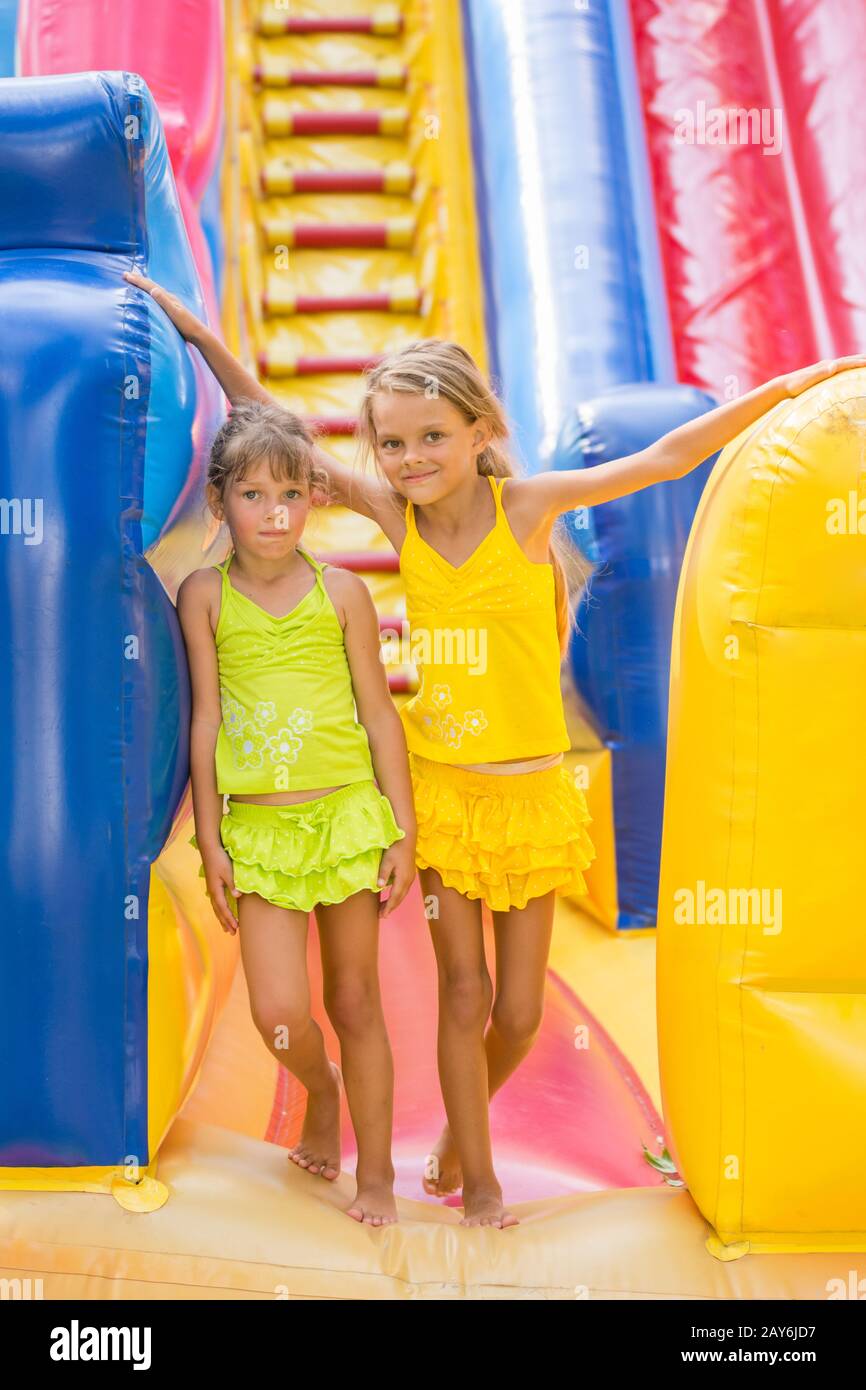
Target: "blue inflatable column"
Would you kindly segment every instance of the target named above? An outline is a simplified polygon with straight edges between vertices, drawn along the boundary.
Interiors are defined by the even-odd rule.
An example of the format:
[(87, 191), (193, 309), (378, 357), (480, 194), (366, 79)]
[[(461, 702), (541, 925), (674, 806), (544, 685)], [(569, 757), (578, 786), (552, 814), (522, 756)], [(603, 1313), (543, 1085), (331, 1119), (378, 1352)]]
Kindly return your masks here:
[(143, 520), (156, 537), (190, 472), (197, 382), (186, 347), (152, 300), (122, 280), (123, 270), (142, 264), (200, 312), (204, 312), (156, 109), (142, 79), (122, 72), (0, 81), (0, 488), (3, 522), (0, 538), (0, 1026), (0, 1166), (72, 1168), (148, 1162), (148, 904), (151, 867), (164, 845), (188, 779), (189, 682), (175, 607), (144, 555)]
[[(708, 460), (683, 478), (649, 487), (568, 518), (571, 535), (596, 570), (578, 608), (579, 629), (571, 640), (571, 662), (577, 686), (588, 705), (603, 743), (611, 749), (618, 894), (618, 928), (631, 929), (655, 926), (661, 841), (671, 633), (681, 563), (693, 515), (714, 460)], [(711, 398), (693, 387), (641, 384), (616, 388), (579, 406), (564, 423), (552, 466), (565, 469), (586, 468), (640, 451), (672, 429), (715, 405)]]

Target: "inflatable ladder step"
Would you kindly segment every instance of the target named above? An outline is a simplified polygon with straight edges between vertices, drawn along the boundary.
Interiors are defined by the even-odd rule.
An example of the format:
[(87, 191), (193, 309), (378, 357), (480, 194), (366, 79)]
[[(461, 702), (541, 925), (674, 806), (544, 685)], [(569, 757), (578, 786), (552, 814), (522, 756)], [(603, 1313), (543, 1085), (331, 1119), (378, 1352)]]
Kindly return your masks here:
[(262, 123), (267, 137), (326, 135), (330, 134), (371, 135), (389, 137), (405, 136), (408, 127), (409, 114), (406, 108), (387, 108), (380, 110), (334, 111), (314, 111), (297, 108), (277, 99), (265, 99), (262, 104)]
[(411, 192), (415, 183), (415, 172), (407, 163), (393, 162), (379, 168), (351, 170), (309, 169), (294, 168), (284, 160), (274, 159), (266, 163), (260, 174), (260, 188), (263, 196), (309, 193), (343, 192), (350, 193), (362, 192), (398, 194)]
[(375, 247), (384, 248), (405, 248), (411, 246), (415, 235), (416, 224), (414, 217), (395, 217), (376, 223), (301, 223), (287, 217), (265, 217), (261, 224), (264, 237), (268, 247), (287, 246), (293, 248), (316, 248), (320, 247), (343, 248)]
[(258, 352), (258, 366), (261, 376), (269, 378), (329, 374), (362, 373), (369, 367), (377, 365), (382, 359), (382, 354), (366, 356), (355, 355), (311, 356), (295, 354), (276, 345), (271, 345)]
[(311, 433), (324, 436), (350, 436), (355, 434), (357, 426), (357, 417), (351, 416), (334, 416), (330, 417), (318, 416), (305, 416), (304, 422)]
[(408, 76), (408, 68), (397, 59), (384, 60), (375, 66), (366, 69), (348, 70), (323, 70), (294, 68), (288, 61), (265, 57), (253, 67), (252, 76), (260, 86), (271, 88), (286, 88), (304, 86), (333, 86), (378, 87), (400, 89), (405, 88)]
[(390, 551), (340, 551), (330, 552), (328, 556), (329, 562), (357, 573), (395, 573), (399, 571), (399, 558), (396, 552)]
[(422, 291), (412, 283), (387, 291), (349, 295), (331, 295), (297, 294), (290, 287), (277, 281), (269, 285), (262, 295), (262, 312), (265, 317), (292, 315), (298, 313), (352, 312), (419, 313), (422, 301)]
[(415, 693), (419, 687), (418, 681), (402, 671), (388, 673), (388, 686), (390, 693), (394, 694), (401, 693)]
[(296, 17), (287, 15), (284, 10), (273, 6), (265, 6), (256, 19), (256, 32), (262, 36), (277, 36), (288, 34), (362, 33), (381, 35), (397, 35), (402, 31), (403, 19), (399, 6), (395, 4), (382, 4), (373, 7), (367, 15), (348, 15), (331, 17), (321, 16)]

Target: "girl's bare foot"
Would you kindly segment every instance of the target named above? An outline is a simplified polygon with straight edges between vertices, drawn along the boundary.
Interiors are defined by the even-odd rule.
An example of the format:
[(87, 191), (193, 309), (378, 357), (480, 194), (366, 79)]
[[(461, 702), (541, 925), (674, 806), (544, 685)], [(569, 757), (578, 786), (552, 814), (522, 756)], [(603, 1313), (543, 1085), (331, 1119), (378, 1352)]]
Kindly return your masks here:
[(433, 1150), (425, 1158), (425, 1172), (422, 1183), (425, 1192), (429, 1195), (443, 1197), (458, 1191), (462, 1184), (462, 1171), (456, 1148), (448, 1125), (446, 1123)]
[(339, 1065), (330, 1061), (334, 1087), (319, 1095), (308, 1097), (302, 1134), (298, 1144), (288, 1150), (288, 1157), (299, 1166), (332, 1182), (339, 1176), (341, 1155), (340, 1132), (340, 1098), (343, 1080)]
[(518, 1218), (505, 1208), (502, 1202), (502, 1193), (497, 1184), (470, 1191), (464, 1187), (463, 1196), (464, 1216), (459, 1224), (466, 1226), (491, 1226), (503, 1228), (519, 1224)]
[(356, 1197), (351, 1207), (347, 1209), (347, 1214), (357, 1221), (375, 1226), (380, 1226), (397, 1222), (398, 1216), (393, 1191), (393, 1181), (383, 1180), (379, 1183), (371, 1181), (358, 1185)]

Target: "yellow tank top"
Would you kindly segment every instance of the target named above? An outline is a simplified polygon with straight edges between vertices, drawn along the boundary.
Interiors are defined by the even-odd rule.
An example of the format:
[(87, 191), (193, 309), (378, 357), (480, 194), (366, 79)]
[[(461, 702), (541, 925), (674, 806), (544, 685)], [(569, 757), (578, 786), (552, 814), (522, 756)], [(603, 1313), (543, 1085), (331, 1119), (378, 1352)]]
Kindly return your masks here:
[(553, 564), (530, 562), (512, 532), (502, 505), (502, 489), (507, 478), (489, 478), (497, 513), (494, 527), (462, 565), (455, 567), (424, 541), (417, 531), (412, 501), (406, 506), (406, 538), (400, 553), (400, 569), (405, 584), (411, 655), (420, 677), (420, 689), (400, 710), (409, 750), (431, 760), (460, 765), (548, 755), (570, 749), (560, 686), (561, 657), (556, 618)]

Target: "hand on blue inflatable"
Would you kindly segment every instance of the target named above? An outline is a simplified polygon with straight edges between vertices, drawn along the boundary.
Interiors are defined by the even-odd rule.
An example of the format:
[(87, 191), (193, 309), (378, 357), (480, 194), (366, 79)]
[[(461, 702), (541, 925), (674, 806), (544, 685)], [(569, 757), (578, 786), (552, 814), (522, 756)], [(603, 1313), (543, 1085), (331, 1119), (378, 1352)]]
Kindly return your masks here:
[(130, 283), (147, 292), (168, 316), (179, 332), (187, 341), (194, 342), (204, 326), (201, 320), (187, 308), (179, 298), (154, 281), (136, 271), (124, 272), (124, 278)]

